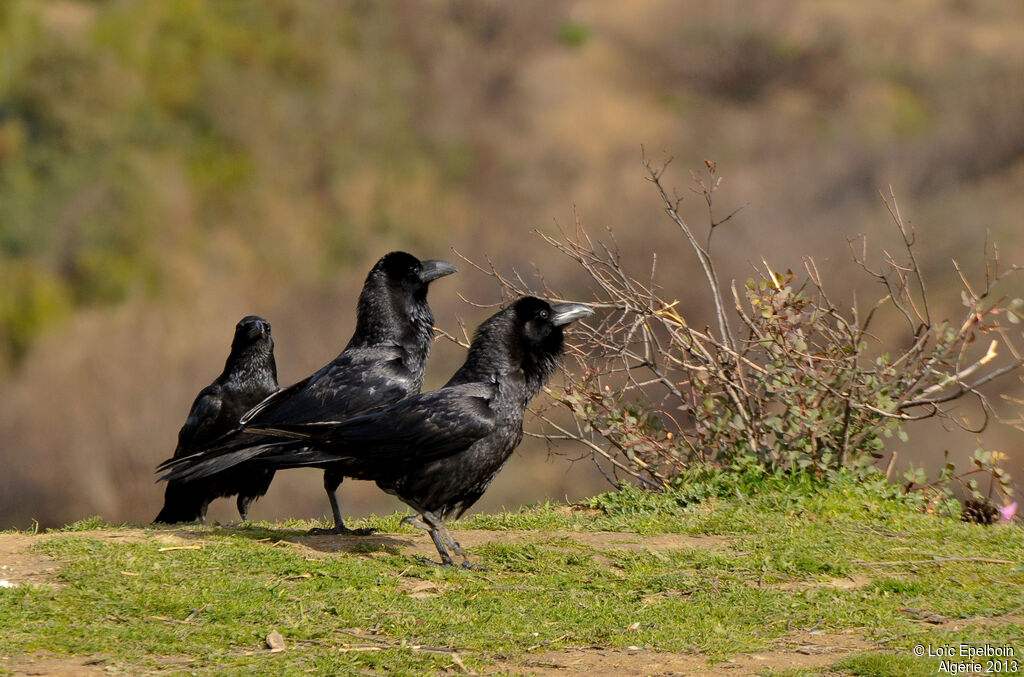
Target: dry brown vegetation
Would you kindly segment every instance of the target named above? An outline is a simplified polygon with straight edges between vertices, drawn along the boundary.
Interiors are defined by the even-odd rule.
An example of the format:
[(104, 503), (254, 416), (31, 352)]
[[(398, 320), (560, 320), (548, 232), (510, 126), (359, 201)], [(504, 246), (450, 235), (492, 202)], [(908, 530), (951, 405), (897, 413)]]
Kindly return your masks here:
[[(928, 250), (921, 266), (940, 305), (959, 306), (950, 259), (957, 257), (969, 276), (980, 273), (985, 236), (999, 243), (1004, 262), (1024, 262), (1019, 216), (1024, 212), (1024, 83), (1024, 11), (1017, 2), (932, 1), (899, 4), (823, 2), (617, 2), (267, 3), (268, 10), (243, 18), (210, 3), (192, 2), (190, 11), (211, 20), (191, 43), (219, 48), (160, 61), (191, 23), (155, 3), (38, 2), (15, 3), (39, 19), (35, 44), (61, 47), (26, 62), (35, 87), (19, 91), (0, 81), (0, 167), (12, 173), (35, 137), (11, 112), (24, 102), (67, 102), (44, 110), (46, 121), (87, 142), (41, 164), (71, 158), (58, 193), (15, 192), (25, 198), (2, 208), (4, 228), (54, 228), (36, 250), (0, 259), (0, 333), (11, 332), (9, 307), (74, 308), (40, 327), (0, 384), (0, 526), (62, 522), (96, 512), (111, 520), (148, 521), (159, 503), (150, 468), (167, 455), (193, 395), (218, 373), (237, 317), (255, 311), (273, 321), (282, 382), (297, 380), (336, 354), (350, 332), (355, 291), (369, 263), (391, 247), (442, 258), (454, 247), (476, 261), (488, 256), (503, 270), (538, 268), (565, 293), (589, 296), (588, 283), (528, 231), (578, 219), (593, 232), (614, 225), (625, 264), (641, 269), (655, 250), (677, 311), (701, 326), (714, 312), (689, 294), (700, 268), (666, 222), (640, 168), (640, 147), (677, 158), (665, 184), (686, 190), (686, 170), (713, 158), (725, 180), (718, 198), (725, 209), (747, 205), (721, 234), (722, 277), (745, 279), (762, 256), (781, 271), (812, 255), (838, 287), (852, 278), (845, 238), (864, 232), (878, 247), (897, 246), (877, 191), (891, 184)], [(593, 472), (543, 460), (542, 446), (524, 447), (480, 507), (591, 492), (601, 480)], [(456, 292), (482, 303), (498, 301), (501, 291), (484, 276), (464, 270), (431, 294), (439, 325), (455, 332), (459, 316), (471, 327), (488, 312), (461, 304)], [(308, 516), (325, 512), (315, 473), (281, 477), (256, 511), (257, 517)], [(972, 451), (978, 440), (939, 431), (912, 438), (902, 457), (929, 458)], [(441, 341), (429, 368), (428, 385), (441, 382), (459, 360), (458, 347)], [(368, 488), (343, 494), (349, 510), (387, 509)], [(1020, 433), (996, 430), (984, 444), (1014, 453)], [(108, 223), (125, 249), (111, 259), (99, 255)], [(94, 284), (80, 295), (58, 291), (67, 280)], [(680, 205), (686, 218), (704, 213), (698, 197)], [(25, 287), (49, 275), (57, 286)], [(117, 188), (123, 170), (133, 179), (122, 193)]]
[[(644, 169), (670, 220), (699, 261), (700, 280), (691, 286), (692, 297), (705, 296), (715, 313), (705, 325), (694, 324), (677, 311), (680, 299), (664, 296), (656, 252), (645, 270), (625, 267), (612, 228), (598, 241), (577, 223), (574, 230), (541, 238), (591, 281), (595, 296), (587, 299), (601, 314), (572, 328), (564, 387), (550, 390), (551, 403), (571, 412), (571, 422), (561, 424), (548, 406), (534, 411), (545, 424), (544, 437), (554, 445), (570, 442), (584, 446), (612, 485), (620, 486), (624, 477), (656, 489), (693, 481), (692, 469), (707, 466), (808, 472), (824, 479), (843, 469), (872, 474), (882, 467), (891, 479), (898, 455), (886, 439), (907, 442), (921, 421), (936, 420), (945, 427), (983, 434), (992, 420), (1021, 427), (1018, 421), (1002, 418), (990, 395), (995, 382), (1021, 376), (1024, 348), (1016, 334), (1024, 313), (1024, 298), (1006, 298), (1004, 291), (1024, 267), (1003, 265), (997, 248), (986, 245), (984, 277), (972, 283), (954, 259), (963, 307), (955, 317), (936, 316), (920, 262), (919, 233), (905, 221), (894, 195), (882, 196), (902, 247), (871, 254), (866, 237), (849, 240), (852, 261), (877, 287), (875, 297), (844, 299), (835, 296), (815, 258), (804, 257), (801, 271), (776, 271), (763, 258), (744, 285), (719, 275), (723, 257), (715, 246), (716, 237), (741, 210), (722, 213), (714, 199), (723, 182), (713, 161), (693, 177), (692, 191), (707, 204), (706, 223), (696, 229), (678, 213), (683, 197), (668, 192), (662, 180), (670, 164), (653, 165), (645, 158)], [(949, 498), (950, 485), (959, 484), (978, 500), (1012, 500), (1012, 480), (1001, 465), (1007, 455), (979, 448), (964, 469), (943, 455), (943, 468), (930, 483), (927, 470), (917, 467), (903, 473), (906, 490), (923, 486), (934, 505)], [(564, 299), (540, 274), (537, 282), (469, 262), (500, 285), (507, 300), (529, 294)], [(965, 400), (974, 405), (975, 417), (963, 415)]]

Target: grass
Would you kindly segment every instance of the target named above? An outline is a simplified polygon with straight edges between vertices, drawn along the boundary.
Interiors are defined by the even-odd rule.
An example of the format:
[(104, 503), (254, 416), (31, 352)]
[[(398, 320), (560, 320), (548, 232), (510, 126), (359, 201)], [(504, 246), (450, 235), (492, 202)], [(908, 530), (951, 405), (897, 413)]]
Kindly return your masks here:
[[(829, 675), (936, 675), (937, 661), (913, 657), (913, 646), (967, 642), (1015, 646), (1017, 658), (1024, 658), (1024, 530), (1015, 526), (985, 528), (925, 514), (877, 486), (842, 478), (829, 488), (766, 482), (755, 491), (731, 484), (694, 504), (685, 492), (654, 494), (631, 491), (595, 498), (584, 512), (549, 503), (510, 513), (472, 516), (456, 528), (529, 531), (528, 538), (497, 538), (470, 550), (486, 572), (440, 569), (403, 554), (383, 550), (312, 558), (281, 540), (302, 534), (309, 523), (257, 524), (238, 529), (190, 527), (174, 531), (202, 548), (161, 551), (167, 531), (137, 531), (87, 520), (37, 538), (35, 550), (63, 562), (56, 586), (0, 588), (0, 656), (15, 656), (38, 651), (103, 658), (130, 671), (230, 675), (329, 674), (427, 674), (489, 669), (522, 661), (528, 654), (575, 646), (630, 647), (698, 654), (715, 663), (738, 653), (762, 651), (798, 631), (829, 633), (852, 630), (877, 647), (829, 666)], [(589, 546), (580, 534), (590, 531), (727, 536), (712, 546), (630, 550)], [(933, 625), (922, 620), (929, 613), (956, 620), (1016, 614), (996, 623), (962, 622)], [(393, 515), (364, 521), (386, 532), (412, 532)], [(266, 652), (264, 638), (276, 628), (289, 646), (281, 653)], [(838, 588), (828, 583), (850, 576), (862, 583)], [(801, 669), (762, 673), (774, 675), (821, 674)]]

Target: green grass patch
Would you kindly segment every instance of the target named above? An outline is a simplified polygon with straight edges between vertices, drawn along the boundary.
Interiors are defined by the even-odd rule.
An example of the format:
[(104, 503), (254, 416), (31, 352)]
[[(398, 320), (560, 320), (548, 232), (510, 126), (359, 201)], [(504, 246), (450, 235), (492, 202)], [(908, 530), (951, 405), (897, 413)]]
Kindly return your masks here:
[[(662, 494), (628, 491), (596, 498), (583, 510), (548, 503), (509, 513), (472, 516), (453, 527), (531, 533), (492, 540), (469, 550), (486, 571), (443, 570), (389, 548), (311, 556), (283, 541), (303, 534), (311, 522), (253, 523), (238, 528), (192, 527), (143, 531), (139, 538), (106, 539), (94, 532), (117, 529), (92, 518), (40, 537), (34, 550), (63, 562), (56, 585), (0, 589), (0, 654), (15, 656), (42, 650), (78, 656), (98, 656), (131, 669), (165, 669), (171, 659), (191, 661), (200, 674), (436, 674), (456, 670), (452, 649), (471, 671), (525, 659), (526, 654), (572, 646), (631, 647), (701, 654), (714, 662), (742, 652), (767, 651), (788, 635), (813, 628), (826, 633), (854, 630), (881, 650), (847, 658), (834, 668), (855, 675), (923, 674), (935, 664), (913, 658), (914, 645), (968, 642), (1014, 646), (1023, 657), (1024, 541), (1020, 527), (979, 527), (921, 513), (909, 502), (867, 484), (839, 479), (831, 488), (767, 481), (750, 488), (723, 483), (696, 503), (693, 488)], [(678, 547), (642, 548), (643, 537), (667, 534), (727, 536), (704, 548), (699, 540), (681, 538)], [(640, 535), (640, 547), (618, 547), (615, 540), (587, 541), (586, 534), (600, 530)], [(414, 533), (397, 514), (362, 521), (388, 533)], [(276, 628), (289, 645), (282, 653), (267, 653), (263, 639)], [(170, 532), (201, 549), (162, 550)], [(1012, 613), (1016, 614), (988, 626), (975, 619)], [(921, 619), (932, 613), (953, 620), (936, 626)]]
[(938, 674), (936, 661), (904, 655), (888, 653), (865, 653), (846, 658), (837, 663), (836, 667), (858, 677), (933, 677)]

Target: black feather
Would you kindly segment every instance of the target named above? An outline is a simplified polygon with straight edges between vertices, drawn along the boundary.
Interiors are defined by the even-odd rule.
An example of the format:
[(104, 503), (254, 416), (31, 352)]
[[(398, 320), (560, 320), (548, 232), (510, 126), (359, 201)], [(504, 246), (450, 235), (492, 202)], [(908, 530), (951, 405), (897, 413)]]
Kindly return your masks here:
[[(270, 323), (258, 316), (247, 316), (238, 323), (224, 370), (214, 381), (197, 395), (187, 418), (179, 433), (174, 458), (178, 459), (188, 457), (207, 444), (236, 429), (242, 414), (278, 389)], [(243, 519), (250, 503), (267, 492), (274, 475), (273, 469), (248, 467), (212, 474), (197, 482), (170, 482), (166, 488), (163, 508), (154, 521), (168, 523), (204, 520), (208, 505), (214, 498), (238, 495), (237, 505)]]
[(373, 480), (384, 490), (396, 496), (419, 512), (430, 529), (444, 564), (451, 564), (448, 547), (465, 556), (442, 524), (445, 517), (458, 516), (468, 509), (485, 491), (522, 439), (525, 408), (553, 373), (563, 349), (563, 324), (592, 312), (580, 304), (551, 305), (537, 298), (525, 297), (491, 317), (478, 328), (465, 362), (444, 387), (338, 423), (288, 423), (277, 426), (280, 442), (271, 450), (265, 450), (257, 461), (275, 469), (306, 466), (324, 467), (347, 476)]
[[(379, 260), (367, 276), (358, 302), (356, 328), (348, 344), (336, 358), (309, 377), (267, 398), (242, 417), (240, 428), (189, 458), (172, 459), (160, 467), (171, 471), (165, 477), (171, 481), (201, 478), (237, 465), (268, 468), (268, 463), (258, 463), (260, 455), (271, 449), (278, 454), (281, 438), (272, 433), (281, 426), (345, 420), (364, 411), (398, 402), (422, 389), (426, 361), (433, 338), (433, 316), (426, 298), (430, 281), (456, 271), (453, 265), (438, 261), (421, 261), (404, 252), (392, 252)], [(336, 531), (345, 531), (334, 493), (342, 477), (333, 472), (324, 481), (334, 514)], [(302, 446), (292, 445), (290, 451), (300, 451)]]

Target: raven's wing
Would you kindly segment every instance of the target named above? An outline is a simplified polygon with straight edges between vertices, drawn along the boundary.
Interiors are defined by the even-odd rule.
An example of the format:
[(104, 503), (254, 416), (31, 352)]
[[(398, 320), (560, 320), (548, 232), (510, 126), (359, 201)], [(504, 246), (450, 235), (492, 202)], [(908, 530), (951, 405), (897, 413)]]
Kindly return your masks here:
[(223, 395), (219, 386), (209, 386), (201, 391), (196, 397), (189, 414), (178, 435), (178, 443), (174, 453), (174, 458), (178, 458), (192, 454), (196, 446), (208, 442), (219, 433), (217, 423), (224, 404)]
[(340, 420), (372, 408), (397, 402), (419, 388), (419, 383), (404, 365), (400, 349), (396, 347), (376, 347), (363, 349), (348, 349), (330, 363), (308, 378), (269, 396), (246, 413), (240, 420), (241, 426), (254, 429), (261, 425), (288, 422), (306, 422), (318, 420)]
[(404, 365), (399, 347), (382, 347), (347, 349), (333, 361), (311, 376), (287, 388), (273, 393), (242, 416), (239, 428), (204, 445), (160, 464), (157, 470), (172, 470), (163, 478), (201, 477), (254, 458), (281, 438), (261, 436), (261, 429), (287, 423), (301, 423), (322, 420), (342, 420), (370, 409), (395, 403), (417, 390), (421, 384)]
[(195, 463), (171, 464), (171, 471), (159, 479), (173, 481), (199, 479), (250, 460), (267, 469), (280, 469), (310, 466), (339, 468), (351, 476), (372, 479), (391, 468), (401, 468), (404, 464), (425, 462), (459, 453), (492, 432), (496, 425), (496, 415), (491, 407), (496, 387), (492, 385), (464, 384), (414, 396), (396, 404), (342, 421), (269, 425), (256, 431), (263, 443), (214, 456), (198, 454)]
[(465, 384), (445, 388), (411, 397), (396, 404), (339, 422), (319, 422), (307, 424), (287, 424), (265, 427), (263, 432), (293, 439), (292, 451), (280, 454), (268, 453), (260, 460), (272, 467), (294, 467), (298, 465), (321, 465), (338, 462), (355, 467), (379, 467), (410, 462), (425, 462), (459, 453), (492, 432), (496, 425), (496, 415), (491, 406), (495, 395), (495, 386), (488, 384)]

